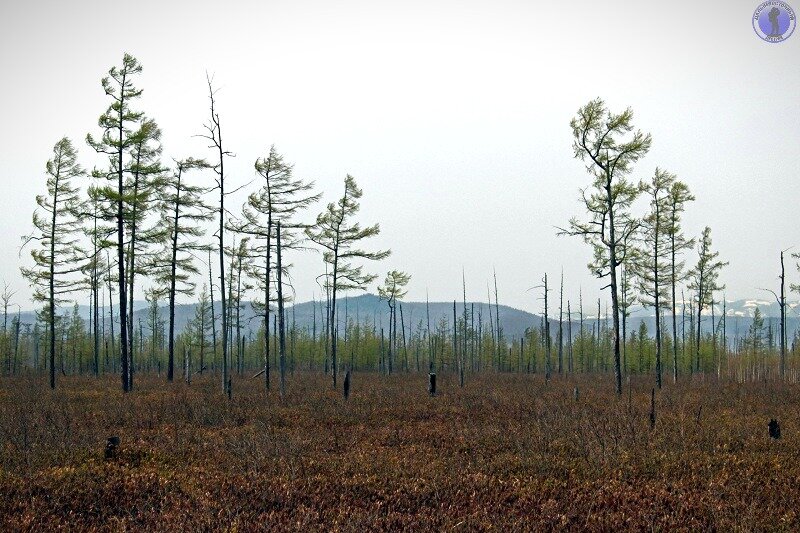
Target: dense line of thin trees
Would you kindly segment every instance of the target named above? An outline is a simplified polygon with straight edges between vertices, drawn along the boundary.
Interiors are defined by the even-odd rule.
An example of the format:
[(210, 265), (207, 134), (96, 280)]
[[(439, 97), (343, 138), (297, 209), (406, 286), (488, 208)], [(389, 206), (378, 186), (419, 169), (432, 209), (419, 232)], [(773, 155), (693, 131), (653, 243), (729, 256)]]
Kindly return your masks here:
[[(433, 371), (469, 375), (481, 372), (502, 372), (536, 374), (547, 380), (548, 349), (551, 355), (550, 380), (574, 374), (613, 374), (613, 327), (609, 316), (584, 313), (577, 306), (572, 320), (562, 322), (563, 344), (558, 343), (558, 321), (551, 318), (550, 340), (543, 320), (498, 349), (485, 304), (468, 304), (465, 322), (462, 302), (458, 302), (455, 325), (452, 316), (434, 316), (428, 329), (426, 316), (400, 316), (401, 301), (397, 301), (397, 324), (392, 326), (397, 335), (391, 354), (388, 316), (365, 315), (346, 300), (342, 301), (350, 308), (340, 314), (337, 347), (342, 357), (341, 368), (390, 374)], [(679, 376), (695, 374), (742, 380), (780, 379), (781, 372), (780, 322), (765, 318), (758, 307), (748, 328), (740, 327), (736, 320), (721, 314), (704, 322), (700, 340), (700, 365), (697, 369), (694, 305), (679, 305), (679, 336), (676, 343), (667, 332), (662, 339), (662, 352), (669, 353), (677, 346)], [(209, 293), (204, 287), (192, 318), (175, 340), (177, 376), (185, 380), (207, 372), (220, 377), (222, 368), (220, 344), (212, 341)], [(3, 375), (46, 373), (50, 369), (47, 347), (49, 336), (40, 320), (32, 324), (21, 322), (15, 309), (7, 318), (5, 330), (0, 330)], [(93, 338), (89, 322), (74, 305), (56, 319), (54, 365), (57, 375), (82, 375), (94, 373)], [(294, 321), (291, 308), (286, 312), (285, 367), (287, 376), (299, 371), (330, 371), (330, 360), (326, 358), (324, 329), (325, 301), (314, 302), (316, 323), (301, 325)], [(168, 357), (168, 318), (158, 299), (151, 299), (147, 308), (136, 321), (133, 336), (138, 356), (134, 361), (136, 372), (160, 374), (166, 381)], [(279, 367), (279, 336), (274, 334), (267, 339), (263, 325), (242, 333), (240, 344), (231, 348), (240, 358), (230, 371), (236, 379), (250, 379), (264, 370), (264, 344), (270, 344), (270, 363), (273, 368)], [(638, 320), (624, 341), (623, 376), (655, 376), (657, 348), (650, 321)], [(110, 320), (101, 321), (100, 374), (118, 373), (121, 366), (111, 341)], [(785, 373), (796, 380), (800, 369), (800, 331), (788, 339)], [(672, 358), (664, 359), (662, 371), (672, 373)], [(559, 369), (556, 355), (561, 345), (564, 362)]]

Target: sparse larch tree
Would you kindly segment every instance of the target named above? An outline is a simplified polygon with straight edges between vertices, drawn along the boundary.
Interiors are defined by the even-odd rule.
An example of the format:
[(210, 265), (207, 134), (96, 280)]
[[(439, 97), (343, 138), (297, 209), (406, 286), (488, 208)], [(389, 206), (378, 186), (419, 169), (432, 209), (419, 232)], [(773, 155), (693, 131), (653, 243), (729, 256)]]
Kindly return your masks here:
[(192, 344), (198, 348), (199, 362), (199, 369), (198, 371), (201, 375), (205, 370), (205, 351), (210, 345), (211, 331), (212, 327), (211, 320), (211, 303), (206, 285), (204, 284), (200, 292), (197, 305), (195, 309), (195, 316), (192, 322), (192, 329), (194, 333)]
[(35, 197), (38, 207), (33, 216), (34, 233), (22, 239), (26, 242), (34, 242), (38, 245), (30, 250), (35, 266), (21, 269), (23, 276), (28, 279), (34, 290), (34, 300), (46, 302), (49, 337), (49, 379), (51, 388), (55, 388), (55, 337), (56, 308), (65, 295), (81, 287), (80, 279), (72, 276), (81, 270), (85, 253), (79, 246), (79, 237), (82, 222), (80, 215), (83, 209), (79, 186), (73, 182), (86, 173), (77, 162), (77, 152), (68, 138), (64, 137), (54, 145), (53, 158), (46, 163), (47, 182), (47, 194)]
[(110, 165), (106, 171), (94, 170), (93, 176), (115, 183), (99, 189), (107, 202), (115, 205), (117, 262), (118, 275), (117, 279), (119, 294), (121, 378), (124, 392), (130, 391), (129, 344), (129, 312), (127, 298), (126, 251), (125, 234), (126, 204), (128, 200), (125, 184), (125, 174), (130, 171), (130, 165), (125, 156), (136, 141), (132, 128), (144, 117), (141, 112), (133, 111), (130, 106), (131, 101), (141, 96), (142, 91), (134, 86), (133, 78), (142, 72), (142, 67), (133, 56), (125, 53), (121, 68), (111, 67), (108, 76), (101, 80), (104, 91), (113, 101), (97, 122), (104, 132), (99, 140), (94, 139), (91, 134), (87, 135), (87, 143), (98, 152), (108, 156)]
[[(281, 222), (281, 246), (283, 251), (301, 248), (304, 238), (302, 232), (308, 225), (296, 220), (297, 215), (317, 201), (322, 194), (312, 194), (314, 182), (307, 182), (293, 177), (293, 166), (285, 162), (273, 145), (267, 156), (256, 160), (255, 169), (258, 175), (264, 180), (261, 188), (250, 195), (242, 210), (243, 222), (236, 224), (236, 231), (250, 235), (254, 241), (251, 247), (251, 253), (253, 257), (252, 270), (257, 283), (258, 292), (263, 295), (263, 302), (257, 300), (252, 303), (256, 311), (263, 315), (264, 323), (264, 366), (265, 389), (270, 388), (270, 304), (277, 299), (272, 293), (275, 253), (277, 244), (276, 223)], [(263, 262), (254, 260), (256, 256), (263, 257)], [(289, 265), (282, 265), (285, 272)]]
[(643, 189), (649, 201), (650, 210), (642, 221), (641, 234), (641, 246), (637, 253), (636, 269), (640, 299), (643, 306), (653, 308), (655, 317), (656, 375), (656, 384), (659, 390), (662, 386), (662, 336), (661, 319), (663, 306), (667, 305), (669, 301), (670, 274), (669, 251), (669, 210), (670, 192), (675, 181), (676, 176), (657, 168), (651, 180), (643, 185)]
[(386, 275), (383, 286), (378, 288), (379, 298), (386, 300), (390, 311), (389, 320), (389, 339), (387, 360), (388, 366), (388, 373), (391, 373), (393, 369), (393, 359), (397, 354), (397, 313), (396, 315), (397, 302), (403, 298), (407, 293), (405, 288), (412, 276), (401, 271), (393, 270)]
[(379, 234), (379, 224), (363, 227), (357, 222), (352, 220), (359, 210), (360, 206), (358, 201), (363, 193), (352, 176), (348, 175), (344, 181), (344, 193), (336, 203), (329, 203), (325, 211), (318, 215), (315, 226), (306, 230), (306, 234), (310, 240), (323, 248), (323, 260), (329, 268), (325, 281), (326, 288), (330, 290), (330, 306), (328, 314), (328, 342), (330, 349), (334, 389), (337, 385), (337, 376), (338, 368), (336, 338), (336, 299), (339, 292), (350, 290), (364, 290), (368, 284), (377, 279), (376, 275), (364, 273), (361, 265), (355, 266), (354, 261), (359, 259), (376, 260), (384, 259), (390, 254), (389, 250), (371, 252), (357, 247), (363, 240)]
[(685, 278), (684, 263), (678, 259), (680, 254), (685, 250), (693, 248), (695, 243), (694, 239), (686, 239), (682, 231), (681, 222), (681, 216), (687, 203), (695, 199), (686, 184), (680, 181), (674, 181), (671, 186), (667, 208), (669, 223), (667, 230), (669, 237), (670, 284), (671, 292), (672, 338), (673, 362), (673, 382), (677, 382), (678, 372), (678, 361), (677, 296), (677, 284)]
[[(146, 275), (151, 254), (150, 246), (153, 242), (151, 230), (145, 227), (147, 217), (157, 204), (153, 197), (163, 184), (162, 175), (165, 170), (161, 165), (160, 160), (162, 149), (160, 141), (162, 132), (154, 120), (142, 116), (138, 129), (133, 133), (130, 151), (130, 172), (125, 186), (126, 203), (127, 264), (126, 269), (128, 286), (127, 291), (129, 315), (129, 329), (134, 332), (133, 315), (133, 308), (135, 281), (138, 274)], [(132, 389), (136, 346), (131, 335), (129, 339), (129, 389)]]
[(201, 274), (195, 265), (193, 252), (207, 248), (197, 240), (205, 234), (201, 224), (213, 216), (210, 208), (203, 203), (202, 196), (207, 189), (188, 183), (186, 174), (191, 170), (207, 168), (207, 163), (203, 160), (189, 159), (177, 161), (174, 173), (162, 181), (158, 211), (160, 220), (150, 237), (151, 240), (160, 244), (160, 249), (149, 262), (161, 292), (167, 295), (169, 308), (168, 349), (168, 359), (167, 376), (170, 383), (174, 378), (175, 310), (176, 294), (193, 295), (195, 285), (192, 278)]
[(638, 229), (639, 221), (631, 214), (630, 207), (639, 194), (639, 188), (627, 179), (634, 163), (649, 152), (652, 137), (638, 130), (633, 132), (633, 111), (629, 108), (619, 114), (613, 114), (607, 109), (603, 100), (598, 98), (585, 105), (571, 121), (575, 157), (587, 163), (587, 170), (593, 179), (591, 186), (582, 190), (582, 198), (590, 219), (584, 222), (574, 218), (570, 221), (569, 228), (561, 230), (558, 234), (579, 236), (594, 248), (594, 258), (588, 268), (599, 278), (610, 278), (605, 288), (610, 288), (612, 301), (615, 386), (617, 394), (622, 394), (622, 381), (621, 377), (618, 269), (626, 261), (632, 234)]
[(694, 291), (697, 308), (695, 346), (695, 370), (700, 372), (700, 355), (702, 309), (713, 304), (714, 293), (726, 287), (718, 283), (719, 274), (722, 268), (729, 263), (717, 260), (720, 252), (712, 252), (711, 228), (705, 226), (698, 248), (699, 253), (698, 262), (689, 274), (690, 280), (689, 289)]

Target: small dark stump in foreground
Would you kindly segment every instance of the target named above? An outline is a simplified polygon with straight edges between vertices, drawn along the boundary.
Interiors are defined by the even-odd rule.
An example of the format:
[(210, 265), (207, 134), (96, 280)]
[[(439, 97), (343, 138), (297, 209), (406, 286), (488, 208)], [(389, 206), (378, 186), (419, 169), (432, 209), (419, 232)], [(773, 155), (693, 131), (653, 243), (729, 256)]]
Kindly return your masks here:
[(775, 419), (771, 419), (768, 425), (769, 432), (769, 436), (774, 439), (781, 439), (781, 432), (779, 423)]
[(343, 387), (343, 395), (346, 401), (349, 397), (350, 393), (351, 377), (351, 373), (349, 369), (348, 369), (345, 375)]
[(118, 450), (120, 443), (120, 438), (117, 436), (112, 436), (107, 439), (107, 441), (104, 452), (105, 459), (114, 459), (117, 455)]
[(428, 389), (429, 395), (434, 396), (435, 396), (436, 392), (436, 374), (434, 373), (429, 373), (429, 380)]

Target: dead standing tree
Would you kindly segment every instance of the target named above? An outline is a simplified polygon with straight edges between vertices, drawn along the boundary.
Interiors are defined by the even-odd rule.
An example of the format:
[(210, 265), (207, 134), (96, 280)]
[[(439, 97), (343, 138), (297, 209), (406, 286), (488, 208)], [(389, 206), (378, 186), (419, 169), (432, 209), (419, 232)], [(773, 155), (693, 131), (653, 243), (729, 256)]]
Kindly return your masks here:
[(540, 286), (543, 290), (544, 311), (543, 318), (543, 331), (545, 347), (545, 378), (546, 382), (550, 382), (552, 370), (551, 347), (551, 340), (549, 318), (548, 294), (549, 290), (547, 273), (543, 278), (543, 285)]
[(468, 317), (466, 297), (466, 290), (465, 273), (462, 266), (462, 284), (463, 306), (462, 354), (459, 364), (459, 371), (460, 387), (464, 387), (465, 371), (465, 362), (467, 355), (468, 345), (468, 341), (470, 334), (468, 330)]
[(548, 291), (549, 292), (547, 273), (545, 274), (543, 280), (542, 289), (543, 287), (544, 312), (543, 319), (544, 317), (544, 334), (545, 350), (546, 382), (550, 382), (552, 370), (551, 349), (551, 340), (549, 320)]
[(559, 312), (558, 335), (558, 373), (563, 374), (563, 347), (564, 343), (563, 338), (563, 318), (564, 314), (563, 303), (564, 284), (563, 269), (562, 267), (559, 297)]
[(225, 197), (237, 191), (226, 192), (225, 187), (224, 161), (226, 157), (232, 157), (233, 153), (226, 151), (223, 147), (223, 142), (220, 118), (216, 109), (215, 94), (212, 84), (212, 79), (207, 76), (210, 104), (210, 119), (204, 126), (207, 133), (199, 135), (211, 143), (209, 148), (214, 150), (217, 160), (215, 164), (210, 165), (216, 175), (215, 179), (216, 185), (215, 189), (219, 190), (218, 226), (217, 230), (219, 263), (220, 273), (219, 281), (221, 304), (221, 318), (222, 322), (221, 329), (223, 393), (230, 398), (232, 394), (229, 368), (228, 331), (228, 313), (225, 286), (225, 251), (224, 238), (226, 214), (225, 205)]
[[(780, 282), (779, 295), (770, 289), (761, 289), (771, 293), (775, 297), (779, 307), (780, 317), (780, 345), (780, 369), (779, 367), (781, 379), (785, 378), (787, 341), (786, 328), (786, 310), (787, 304), (785, 294), (785, 269), (784, 254), (788, 249), (780, 251), (780, 259), (781, 271), (779, 277)], [(790, 288), (795, 291), (800, 290), (800, 285), (791, 284)], [(791, 254), (795, 257), (798, 257), (798, 254)], [(724, 338), (723, 342), (727, 342)]]
[(638, 227), (639, 221), (630, 214), (630, 206), (639, 194), (639, 188), (626, 179), (634, 163), (647, 153), (651, 145), (651, 136), (638, 130), (628, 137), (633, 130), (633, 111), (629, 108), (619, 114), (613, 114), (607, 109), (603, 100), (598, 98), (580, 108), (576, 117), (570, 123), (574, 137), (573, 147), (575, 157), (587, 163), (586, 169), (593, 179), (591, 186), (582, 190), (582, 199), (590, 219), (584, 223), (576, 218), (570, 220), (569, 229), (559, 229), (559, 235), (580, 236), (593, 247), (594, 257), (588, 268), (599, 278), (611, 278), (605, 288), (610, 288), (612, 301), (615, 386), (617, 394), (622, 394), (620, 339), (618, 269), (627, 260), (629, 239)]
[(499, 314), (499, 306), (497, 282), (496, 269), (493, 268), (493, 272), (495, 295), (495, 313), (494, 320), (495, 318), (496, 344), (495, 348), (497, 353), (495, 355), (497, 359), (498, 371), (500, 370), (500, 358), (502, 337), (501, 333)]

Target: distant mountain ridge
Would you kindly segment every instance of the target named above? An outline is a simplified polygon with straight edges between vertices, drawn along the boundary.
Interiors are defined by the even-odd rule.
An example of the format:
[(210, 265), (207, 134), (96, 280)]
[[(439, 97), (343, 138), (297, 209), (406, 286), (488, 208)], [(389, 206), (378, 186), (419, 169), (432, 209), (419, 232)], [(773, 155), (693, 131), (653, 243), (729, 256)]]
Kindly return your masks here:
[[(346, 296), (337, 300), (337, 321), (341, 329), (346, 319), (388, 329), (389, 310), (386, 301), (373, 294), (364, 294), (356, 296)], [(748, 331), (756, 308), (760, 308), (766, 327), (770, 322), (777, 336), (779, 306), (775, 300), (758, 299), (726, 301), (728, 333), (731, 338), (744, 335)], [(398, 311), (398, 325), (405, 327), (407, 332), (417, 330), (421, 320), (423, 329), (427, 327), (427, 316), (426, 305), (429, 306), (432, 330), (443, 318), (452, 328), (453, 312), (453, 302), (404, 302), (402, 302), (403, 322)], [(542, 316), (501, 304), (499, 320), (504, 337), (508, 341), (522, 337), (528, 327), (540, 327)], [(286, 307), (287, 321), (290, 325), (294, 319), (298, 328), (313, 331), (315, 319), (318, 334), (323, 329), (324, 301), (309, 301)], [(629, 318), (629, 334), (643, 320), (651, 333), (656, 329), (652, 309), (634, 307)], [(243, 305), (240, 319), (246, 335), (255, 334), (261, 324), (248, 300)], [(175, 309), (176, 330), (179, 334), (194, 317), (197, 304), (178, 304)], [(489, 331), (489, 305), (485, 302), (468, 302), (466, 306), (471, 313), (474, 308), (474, 324), (477, 329), (480, 319), (485, 331)], [(800, 302), (790, 301), (787, 313), (787, 334), (790, 339), (800, 325)], [(141, 301), (134, 301), (134, 321), (138, 328), (140, 319), (143, 329), (147, 332), (148, 303)], [(584, 326), (590, 329), (597, 320), (596, 307), (593, 313), (591, 307), (584, 306)], [(551, 332), (555, 333), (558, 322), (558, 309), (556, 304), (551, 310)], [(20, 314), (22, 324), (34, 324), (35, 313), (28, 311)], [(86, 320), (89, 315), (88, 306), (79, 305), (79, 314)], [(456, 313), (459, 320), (463, 315), (463, 302), (456, 301)], [(578, 313), (573, 310), (573, 334), (577, 333)], [(710, 330), (710, 312), (703, 322), (703, 330)], [(717, 320), (722, 316), (722, 304), (714, 306)], [(162, 320), (167, 320), (168, 310), (166, 306), (160, 306)], [(60, 313), (71, 313), (73, 307), (62, 307)], [(494, 303), (491, 307), (491, 319), (496, 322)], [(671, 318), (667, 310), (666, 321), (671, 325)], [(678, 304), (678, 317), (680, 321), (681, 304)], [(218, 317), (220, 302), (215, 302)], [(15, 314), (9, 313), (9, 323)], [(607, 317), (601, 315), (600, 320), (605, 321)]]

